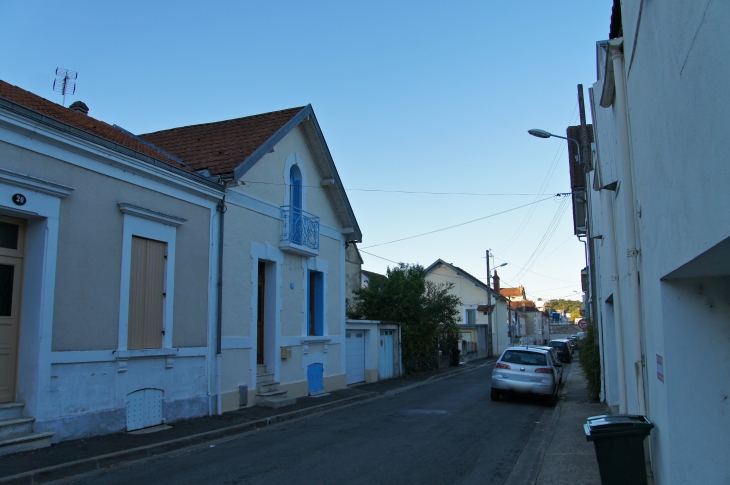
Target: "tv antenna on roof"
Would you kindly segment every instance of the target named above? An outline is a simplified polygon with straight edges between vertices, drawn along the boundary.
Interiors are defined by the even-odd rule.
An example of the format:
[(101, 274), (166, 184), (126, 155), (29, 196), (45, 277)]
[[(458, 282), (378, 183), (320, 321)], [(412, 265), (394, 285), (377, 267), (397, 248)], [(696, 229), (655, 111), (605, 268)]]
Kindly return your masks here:
[(75, 80), (79, 77), (77, 72), (63, 68), (57, 68), (55, 72), (58, 78), (54, 80), (53, 86), (53, 90), (63, 94), (63, 101), (62, 106), (65, 106), (65, 99), (67, 94), (72, 96), (75, 92), (76, 84)]

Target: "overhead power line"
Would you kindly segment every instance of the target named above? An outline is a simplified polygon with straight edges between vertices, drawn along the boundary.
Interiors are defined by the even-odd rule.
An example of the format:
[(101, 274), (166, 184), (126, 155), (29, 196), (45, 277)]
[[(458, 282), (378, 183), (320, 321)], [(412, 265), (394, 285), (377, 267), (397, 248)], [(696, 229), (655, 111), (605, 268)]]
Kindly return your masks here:
[[(491, 193), (469, 192), (418, 191), (398, 190), (374, 189), (358, 188), (345, 188), (346, 191), (358, 191), (365, 192), (388, 193), (409, 194), (418, 195), (450, 195), (473, 196), (535, 196), (544, 195), (544, 192), (540, 193)], [(251, 185), (255, 184), (264, 185), (288, 186), (290, 184), (273, 182), (251, 181), (242, 181), (244, 185)], [(318, 185), (303, 185), (303, 187), (324, 189), (325, 187)]]
[(559, 193), (552, 196), (541, 199), (509, 209), (475, 219), (461, 223), (446, 227), (423, 233), (394, 240), (363, 247), (363, 249), (371, 248), (399, 242), (440, 232), (473, 223), (503, 214), (539, 203), (553, 198), (554, 197), (560, 197), (572, 194), (570, 193)]

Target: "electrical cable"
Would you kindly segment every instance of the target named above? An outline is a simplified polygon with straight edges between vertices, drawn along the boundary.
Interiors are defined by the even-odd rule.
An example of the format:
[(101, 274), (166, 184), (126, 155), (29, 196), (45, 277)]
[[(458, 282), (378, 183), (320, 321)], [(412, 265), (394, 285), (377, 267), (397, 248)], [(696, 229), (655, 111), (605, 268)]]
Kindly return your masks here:
[[(349, 188), (343, 188), (344, 190), (349, 191), (375, 192), (378, 193), (392, 193), (416, 195), (452, 195), (475, 196), (536, 196), (545, 195), (545, 192), (539, 194), (535, 193), (487, 193), (465, 192), (444, 192), (422, 191), (391, 190), (377, 189)], [(255, 184), (264, 185), (289, 186), (291, 184), (282, 183), (255, 181), (242, 181), (243, 185), (251, 185)], [(325, 187), (318, 185), (303, 185), (302, 187), (325, 189)]]
[(407, 237), (363, 247), (363, 249), (371, 248), (399, 242), (440, 232), (473, 223), (510, 212), (548, 200), (552, 199), (555, 197), (563, 197), (571, 193), (560, 193), (536, 201), (499, 212), (461, 223), (450, 226), (427, 232)]
[[(547, 185), (552, 178), (557, 167), (557, 162), (561, 157), (566, 145), (566, 144), (561, 143), (557, 150), (549, 168), (545, 178), (538, 191), (541, 194), (536, 197), (538, 197), (546, 191)], [(512, 244), (519, 236), (523, 231), (534, 214), (536, 208), (532, 208), (526, 215), (516, 232), (510, 238), (506, 244), (496, 250), (499, 251), (511, 246)], [(576, 102), (568, 124), (569, 125), (573, 122), (578, 106), (578, 102)]]

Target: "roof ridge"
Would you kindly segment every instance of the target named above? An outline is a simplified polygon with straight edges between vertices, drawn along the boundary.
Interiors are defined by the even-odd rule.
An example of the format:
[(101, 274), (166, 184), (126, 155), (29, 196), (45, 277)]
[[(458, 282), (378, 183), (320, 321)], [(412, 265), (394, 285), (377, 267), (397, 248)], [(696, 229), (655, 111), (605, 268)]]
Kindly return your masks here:
[(305, 106), (288, 108), (284, 109), (235, 118), (225, 120), (187, 125), (160, 130), (141, 134), (140, 136), (158, 134), (189, 128), (194, 128), (215, 125), (222, 125), (228, 123), (238, 122), (245, 119), (250, 119), (252, 120), (259, 117), (263, 117), (295, 110), (298, 112), (306, 108), (306, 104)]

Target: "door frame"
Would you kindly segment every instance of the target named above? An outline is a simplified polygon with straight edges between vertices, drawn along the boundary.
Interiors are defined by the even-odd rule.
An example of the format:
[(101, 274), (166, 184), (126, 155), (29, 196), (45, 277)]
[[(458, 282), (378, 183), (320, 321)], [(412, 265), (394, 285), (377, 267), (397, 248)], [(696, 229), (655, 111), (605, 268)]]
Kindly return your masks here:
[(0, 215), (0, 222), (12, 224), (18, 226), (16, 249), (4, 248), (0, 247), (0, 264), (14, 266), (10, 316), (0, 317), (0, 321), (9, 319), (11, 328), (11, 333), (8, 345), (10, 360), (10, 373), (9, 388), (6, 397), (0, 397), (0, 403), (15, 401), (17, 394), (19, 341), (22, 312), (22, 303), (25, 245), (26, 220)]

